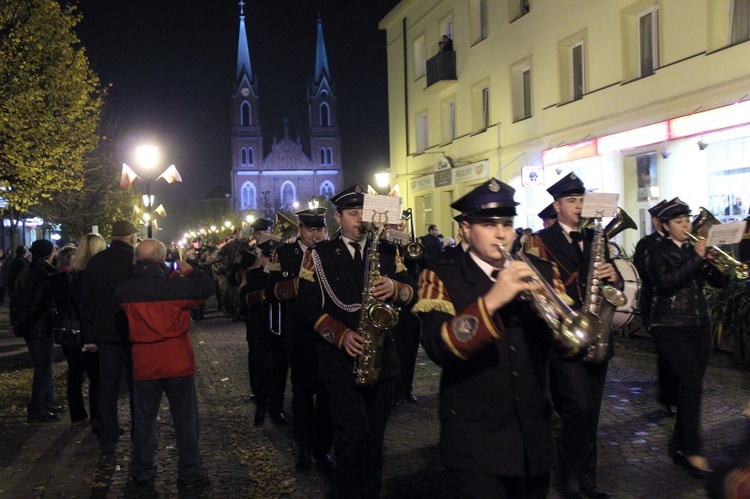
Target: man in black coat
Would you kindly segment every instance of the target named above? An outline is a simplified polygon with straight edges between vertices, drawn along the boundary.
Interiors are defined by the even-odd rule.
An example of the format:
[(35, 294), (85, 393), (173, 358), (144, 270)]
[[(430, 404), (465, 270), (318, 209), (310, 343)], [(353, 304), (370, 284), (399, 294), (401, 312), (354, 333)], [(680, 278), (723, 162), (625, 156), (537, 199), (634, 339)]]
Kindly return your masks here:
[(318, 376), (323, 382), (329, 397), (332, 416), (336, 430), (334, 446), (337, 461), (335, 497), (379, 497), (382, 479), (382, 455), (385, 430), (392, 406), (399, 366), (393, 339), (390, 330), (370, 335), (376, 340), (378, 334), (385, 334), (378, 379), (370, 386), (358, 386), (353, 373), (355, 357), (363, 355), (364, 338), (358, 331), (361, 317), (366, 265), (373, 250), (379, 249), (380, 278), (371, 282), (369, 288), (374, 303), (387, 301), (397, 306), (411, 306), (416, 299), (416, 285), (397, 256), (393, 245), (365, 240), (365, 249), (361, 245), (365, 232), (362, 220), (364, 189), (358, 183), (333, 197), (331, 201), (337, 208), (335, 217), (341, 228), (340, 234), (330, 241), (320, 242), (306, 252), (300, 274), (298, 301), (299, 313), (325, 341), (318, 343)]
[(305, 250), (326, 239), (325, 207), (298, 211), (298, 239), (292, 243), (285, 244), (276, 250), (268, 267), (269, 273), (265, 295), (280, 317), (279, 331), (291, 348), (290, 357), (292, 392), (292, 411), (295, 440), (298, 446), (297, 470), (311, 470), (313, 456), (320, 471), (332, 471), (335, 466), (329, 454), (333, 440), (333, 425), (327, 396), (317, 378), (317, 360), (316, 345), (321, 339), (315, 332), (297, 313), (297, 301), (300, 270)]
[(111, 241), (108, 248), (92, 256), (87, 265), (82, 285), (80, 309), (85, 351), (99, 352), (99, 420), (98, 434), (100, 451), (104, 453), (113, 453), (122, 431), (118, 419), (118, 403), (122, 378), (126, 379), (130, 397), (130, 407), (131, 421), (133, 416), (132, 393), (132, 369), (131, 344), (128, 334), (127, 318), (120, 308), (115, 297), (115, 288), (126, 278), (133, 275), (134, 248), (137, 243), (137, 229), (130, 221), (120, 220), (113, 224)]
[(53, 328), (55, 317), (55, 307), (53, 281), (56, 269), (51, 263), (54, 256), (54, 245), (49, 241), (42, 239), (34, 242), (30, 250), (33, 259), (15, 279), (16, 291), (13, 304), (16, 310), (14, 314), (15, 321), (13, 325), (15, 333), (23, 336), (28, 348), (33, 367), (32, 394), (27, 409), (29, 423), (41, 423), (57, 421), (60, 417), (58, 412), (50, 409), (54, 407), (53, 354)]
[[(421, 318), (423, 334), (422, 345), (432, 360), (442, 367), (440, 387), (441, 453), (449, 474), (461, 497), (547, 497), (554, 459), (551, 404), (546, 395), (547, 366), (550, 347), (549, 330), (527, 302), (517, 299), (520, 293), (541, 289), (539, 285), (527, 282), (535, 273), (526, 263), (506, 260), (497, 245), (510, 249), (514, 242), (513, 218), (516, 214), (513, 188), (493, 178), (473, 190), (451, 205), (463, 213), (462, 228), (471, 238), (470, 250), (457, 260), (441, 262), (421, 274), (419, 300), (413, 310)], [(554, 270), (552, 264), (536, 259), (546, 279), (552, 280)]]
[[(597, 451), (597, 432), (600, 409), (609, 360), (614, 353), (614, 345), (607, 331), (604, 341), (608, 346), (606, 359), (600, 363), (584, 361), (581, 355), (570, 358), (554, 358), (550, 365), (551, 394), (555, 408), (561, 420), (561, 432), (557, 449), (558, 461), (553, 485), (562, 497), (580, 497), (570, 482), (575, 481), (583, 497), (598, 498), (611, 497), (610, 493), (598, 489), (596, 479)], [(580, 230), (581, 214), (585, 189), (583, 182), (571, 172), (546, 190), (554, 197), (554, 207), (558, 215), (557, 222), (549, 227), (529, 236), (525, 243), (525, 252), (551, 261), (557, 265), (568, 296), (572, 299), (572, 308), (579, 311), (587, 299), (586, 285), (591, 258), (593, 231), (589, 229)], [(622, 279), (609, 257), (605, 243), (604, 262), (599, 264), (597, 275), (599, 279), (616, 287), (622, 286)]]
[(422, 236), (421, 240), (424, 247), (424, 261), (422, 266), (427, 268), (436, 262), (442, 249), (442, 246), (438, 237), (439, 233), (439, 227), (433, 224), (428, 227), (428, 233)]

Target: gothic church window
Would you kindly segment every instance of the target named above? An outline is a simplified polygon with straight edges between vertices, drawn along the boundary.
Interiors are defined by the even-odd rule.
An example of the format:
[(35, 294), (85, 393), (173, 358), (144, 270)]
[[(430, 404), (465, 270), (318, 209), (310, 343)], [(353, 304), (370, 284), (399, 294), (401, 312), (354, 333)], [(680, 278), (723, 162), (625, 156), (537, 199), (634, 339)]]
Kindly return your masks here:
[(325, 127), (330, 126), (330, 109), (327, 103), (323, 102), (320, 106), (320, 125)]
[(331, 165), (333, 164), (332, 157), (332, 149), (330, 148), (325, 148), (325, 147), (320, 149), (320, 164), (323, 165)]
[(255, 165), (254, 164), (254, 160), (253, 149), (254, 148), (250, 147), (246, 149), (247, 153), (247, 164), (251, 166)]
[(294, 184), (290, 181), (287, 180), (282, 184), (280, 192), (281, 202), (281, 207), (285, 209), (290, 209), (293, 203), (296, 199), (296, 190)]
[(256, 209), (256, 189), (255, 185), (251, 182), (247, 181), (242, 185), (241, 190), (241, 210)]
[(241, 117), (240, 126), (251, 126), (251, 110), (250, 106), (248, 102), (243, 102), (241, 105)]
[(320, 189), (320, 196), (325, 198), (326, 202), (335, 194), (335, 190), (334, 186), (331, 181), (326, 180), (321, 184)]

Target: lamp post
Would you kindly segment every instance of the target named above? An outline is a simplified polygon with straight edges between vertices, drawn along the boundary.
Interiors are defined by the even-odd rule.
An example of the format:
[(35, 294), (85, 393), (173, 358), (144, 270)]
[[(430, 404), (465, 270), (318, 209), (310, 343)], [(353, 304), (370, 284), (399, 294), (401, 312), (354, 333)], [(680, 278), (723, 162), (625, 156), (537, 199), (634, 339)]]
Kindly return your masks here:
[(381, 189), (386, 189), (390, 187), (390, 170), (386, 170), (376, 173), (375, 172), (376, 185)]
[[(145, 185), (146, 194), (143, 197), (143, 202), (146, 209), (143, 218), (147, 225), (147, 237), (152, 239), (152, 228), (155, 222), (154, 213), (165, 217), (165, 212), (162, 204), (154, 211), (154, 197), (151, 193), (151, 189), (152, 177), (151, 172), (159, 161), (159, 148), (155, 146), (138, 146), (136, 150), (135, 158), (137, 163), (142, 171), (143, 177), (135, 173), (127, 164), (123, 163), (120, 187), (127, 188), (131, 185), (135, 178), (140, 178)], [(173, 163), (154, 180), (162, 178), (169, 183), (178, 182), (182, 182), (180, 175)]]

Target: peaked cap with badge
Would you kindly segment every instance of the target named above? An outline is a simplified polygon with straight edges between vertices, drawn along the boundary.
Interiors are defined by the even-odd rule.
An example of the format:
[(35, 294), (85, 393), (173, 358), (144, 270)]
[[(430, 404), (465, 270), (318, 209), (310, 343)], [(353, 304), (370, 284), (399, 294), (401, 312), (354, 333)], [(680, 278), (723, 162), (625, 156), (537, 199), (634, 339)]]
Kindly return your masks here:
[(563, 177), (547, 189), (547, 192), (555, 199), (571, 196), (582, 196), (585, 192), (584, 184), (578, 176), (571, 172), (567, 175)]
[(491, 179), (480, 185), (450, 205), (451, 207), (461, 213), (465, 219), (496, 219), (514, 217), (516, 214), (516, 207), (519, 203), (514, 201), (513, 197), (515, 192), (514, 188), (492, 177)]
[(298, 217), (299, 223), (307, 227), (316, 228), (325, 227), (326, 225), (325, 215), (327, 210), (324, 208), (314, 208), (310, 209), (304, 210), (295, 213)]
[(282, 242), (272, 239), (270, 239), (262, 243), (257, 246), (260, 250), (263, 256), (271, 256), (276, 249), (282, 245)]
[(366, 191), (361, 185), (357, 183), (344, 190), (330, 198), (331, 203), (335, 205), (337, 209), (353, 209), (362, 208), (364, 203), (364, 195)]

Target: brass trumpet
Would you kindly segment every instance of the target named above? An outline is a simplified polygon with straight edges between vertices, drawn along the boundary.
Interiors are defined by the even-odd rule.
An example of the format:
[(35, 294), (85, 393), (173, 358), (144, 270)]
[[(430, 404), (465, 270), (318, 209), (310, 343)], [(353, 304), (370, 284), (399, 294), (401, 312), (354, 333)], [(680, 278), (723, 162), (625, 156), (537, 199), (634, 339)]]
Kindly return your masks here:
[(546, 280), (540, 272), (523, 252), (519, 251), (512, 255), (505, 249), (502, 243), (498, 243), (499, 250), (505, 260), (510, 261), (516, 260), (526, 263), (534, 274), (526, 281), (541, 284), (542, 289), (538, 291), (527, 291), (520, 294), (520, 299), (528, 301), (534, 310), (547, 325), (552, 333), (552, 340), (560, 349), (562, 355), (567, 357), (572, 356), (589, 347), (592, 340), (591, 336), (598, 322), (596, 318), (587, 312), (573, 310)]
[(413, 211), (411, 207), (404, 211), (406, 213), (410, 223), (411, 242), (406, 245), (405, 250), (405, 257), (410, 260), (416, 261), (422, 259), (424, 255), (424, 246), (416, 240), (413, 219)]
[[(740, 262), (724, 251), (717, 246), (710, 246), (706, 249), (711, 251), (714, 257), (713, 260), (709, 259), (709, 263), (722, 273), (729, 275), (734, 275), (737, 279), (742, 280), (750, 279), (750, 269), (747, 263)], [(693, 244), (706, 239), (703, 237), (696, 236), (686, 230), (684, 232)]]

